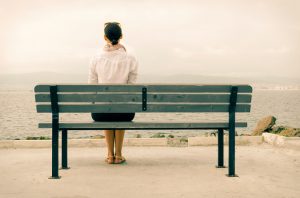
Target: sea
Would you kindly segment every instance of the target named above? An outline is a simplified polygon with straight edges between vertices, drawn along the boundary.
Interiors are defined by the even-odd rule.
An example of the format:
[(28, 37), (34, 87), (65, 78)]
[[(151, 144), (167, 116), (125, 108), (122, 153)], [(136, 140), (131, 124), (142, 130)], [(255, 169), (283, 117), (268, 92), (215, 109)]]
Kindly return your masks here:
[[(29, 137), (51, 137), (51, 129), (38, 129), (38, 122), (51, 122), (51, 114), (37, 113), (35, 103), (34, 94), (33, 90), (9, 90), (1, 89), (0, 94), (0, 140), (6, 140), (25, 139)], [(271, 115), (277, 117), (276, 125), (280, 125), (300, 128), (300, 90), (254, 90), (252, 100), (251, 113), (237, 113), (237, 121), (244, 121), (248, 122), (248, 128), (237, 128), (237, 134), (250, 134), (255, 127), (258, 121), (264, 117)], [(202, 122), (227, 121), (229, 115), (225, 113), (176, 113), (176, 115), (167, 113), (136, 113), (134, 121), (183, 121)], [(215, 131), (211, 130), (204, 131), (202, 130), (161, 130), (157, 131), (153, 130), (134, 130), (125, 133), (125, 137), (151, 137), (155, 134), (160, 133), (167, 137), (171, 135), (178, 137), (186, 137), (207, 135)], [(79, 114), (74, 113), (72, 114), (67, 113), (65, 114), (60, 114), (60, 122), (76, 121), (81, 122), (92, 121), (91, 117), (89, 113)], [(68, 138), (90, 138), (103, 136), (103, 131), (99, 130), (92, 131), (71, 131)]]

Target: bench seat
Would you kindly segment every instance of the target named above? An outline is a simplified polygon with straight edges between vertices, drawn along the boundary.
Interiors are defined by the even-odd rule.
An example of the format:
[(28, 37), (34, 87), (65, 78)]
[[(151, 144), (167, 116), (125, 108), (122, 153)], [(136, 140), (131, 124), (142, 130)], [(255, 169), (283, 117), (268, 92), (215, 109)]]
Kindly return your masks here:
[[(62, 169), (68, 169), (68, 130), (115, 130), (119, 129), (134, 130), (218, 130), (218, 161), (217, 168), (224, 168), (224, 130), (228, 130), (228, 176), (233, 177), (237, 176), (235, 173), (235, 143), (236, 127), (247, 127), (247, 122), (236, 122), (236, 113), (249, 113), (251, 108), (252, 88), (250, 85), (212, 85), (190, 84), (136, 84), (132, 85), (124, 84), (39, 84), (34, 87), (35, 95), (37, 113), (52, 113), (52, 122), (39, 123), (39, 128), (52, 128), (52, 174), (51, 178), (56, 179), (60, 178), (58, 166), (59, 164), (59, 135), (61, 135), (61, 148), (62, 156), (61, 161)], [(183, 119), (169, 121), (168, 119), (150, 120), (141, 121), (135, 120), (131, 122), (97, 122), (90, 120), (83, 121), (75, 119), (68, 121), (61, 122), (58, 115), (66, 113), (141, 113), (166, 113), (171, 114), (176, 117), (176, 113), (226, 113), (225, 120), (204, 120), (200, 118), (195, 120), (188, 117)]]
[[(75, 123), (69, 122), (65, 123), (61, 122), (59, 124), (59, 129), (78, 130), (92, 130), (111, 129), (115, 129), (136, 130), (140, 130), (163, 129), (178, 129), (182, 130), (197, 129), (229, 129), (229, 122), (209, 122), (205, 123), (191, 122), (139, 122), (133, 121), (131, 122), (80, 122), (82, 123), (74, 122)], [(52, 128), (52, 123), (39, 123), (39, 128)], [(247, 127), (247, 122), (236, 122), (236, 127)]]

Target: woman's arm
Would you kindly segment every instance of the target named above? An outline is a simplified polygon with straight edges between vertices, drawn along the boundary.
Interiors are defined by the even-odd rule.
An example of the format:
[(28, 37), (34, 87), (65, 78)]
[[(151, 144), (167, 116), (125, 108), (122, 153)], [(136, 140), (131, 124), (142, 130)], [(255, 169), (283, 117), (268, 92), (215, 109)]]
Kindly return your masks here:
[(138, 62), (135, 58), (131, 67), (131, 70), (128, 77), (128, 82), (126, 83), (130, 84), (134, 84), (137, 80), (138, 68)]
[(94, 57), (90, 62), (89, 68), (88, 81), (89, 84), (98, 84), (98, 77), (97, 73), (95, 69), (96, 67), (96, 62)]

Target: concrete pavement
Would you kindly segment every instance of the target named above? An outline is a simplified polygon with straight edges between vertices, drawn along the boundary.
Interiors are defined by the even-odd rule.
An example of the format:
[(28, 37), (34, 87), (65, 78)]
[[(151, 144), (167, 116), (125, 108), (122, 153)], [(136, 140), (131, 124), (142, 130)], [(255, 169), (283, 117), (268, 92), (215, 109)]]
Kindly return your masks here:
[[(270, 197), (274, 198), (285, 197), (300, 197), (300, 151), (275, 148), (269, 145), (263, 144), (254, 146), (236, 146), (236, 171), (239, 177), (233, 178), (226, 177), (227, 169), (216, 169), (217, 151), (216, 146), (187, 147), (124, 147), (124, 155), (127, 159), (127, 163), (122, 165), (109, 165), (104, 162), (106, 151), (105, 147), (79, 148), (71, 148), (69, 152), (69, 164), (72, 168), (68, 170), (60, 170), (61, 179), (57, 180), (48, 179), (51, 173), (51, 152), (50, 148), (38, 149), (0, 149), (0, 198), (36, 197), (41, 198), (56, 198), (60, 197), (67, 198), (91, 198), (95, 197), (108, 198), (112, 197), (129, 198), (141, 197), (145, 198), (152, 197), (174, 198), (181, 197), (193, 198), (206, 197), (220, 197), (225, 198), (244, 197)], [(225, 154), (225, 162), (227, 162), (227, 152)], [(226, 152), (229, 148), (225, 147)]]

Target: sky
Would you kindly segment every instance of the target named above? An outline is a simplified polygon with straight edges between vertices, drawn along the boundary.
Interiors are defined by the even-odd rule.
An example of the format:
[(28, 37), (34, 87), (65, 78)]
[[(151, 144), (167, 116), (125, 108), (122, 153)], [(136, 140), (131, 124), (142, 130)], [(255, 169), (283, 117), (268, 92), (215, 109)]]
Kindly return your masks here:
[(300, 1), (296, 0), (212, 0), (208, 1), (194, 0), (177, 1), (173, 0), (151, 0), (147, 1), (139, 0), (114, 1), (90, 0), (9, 0), (0, 0), (0, 74), (40, 72), (79, 73), (87, 73), (90, 59), (99, 52), (104, 44), (103, 35), (104, 22), (115, 21), (120, 22), (123, 30), (123, 38), (121, 42), (126, 46), (129, 51), (137, 56), (139, 63), (139, 73), (144, 74), (158, 74), (173, 75), (182, 74), (228, 76), (241, 77), (239, 76), (296, 77), (300, 76)]

